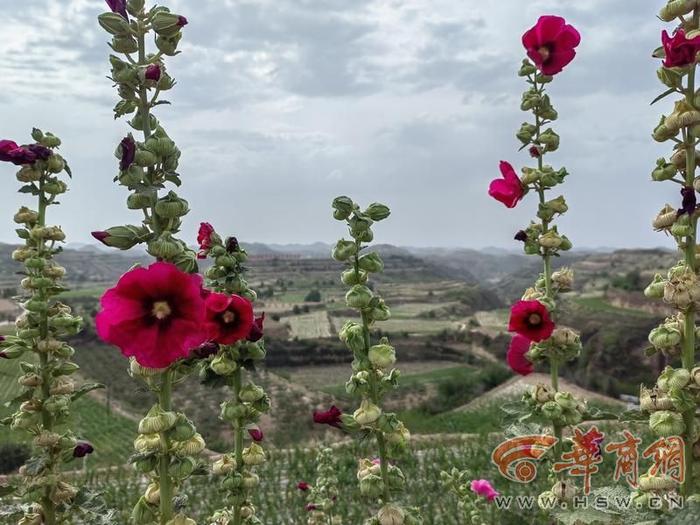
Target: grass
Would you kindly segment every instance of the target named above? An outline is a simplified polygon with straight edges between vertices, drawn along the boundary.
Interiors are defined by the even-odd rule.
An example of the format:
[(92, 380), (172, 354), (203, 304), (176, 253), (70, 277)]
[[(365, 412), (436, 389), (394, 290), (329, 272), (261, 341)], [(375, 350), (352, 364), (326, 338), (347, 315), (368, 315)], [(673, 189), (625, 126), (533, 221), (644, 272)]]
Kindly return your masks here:
[(290, 338), (309, 339), (314, 339), (331, 337), (331, 325), (326, 310), (319, 310), (310, 313), (287, 317), (282, 317), (279, 322), (290, 325)]
[(650, 317), (649, 313), (644, 311), (628, 308), (623, 308), (617, 307), (609, 303), (602, 297), (591, 296), (587, 297), (579, 297), (572, 298), (573, 302), (582, 307), (591, 311), (602, 313), (620, 314), (631, 315), (642, 317)]

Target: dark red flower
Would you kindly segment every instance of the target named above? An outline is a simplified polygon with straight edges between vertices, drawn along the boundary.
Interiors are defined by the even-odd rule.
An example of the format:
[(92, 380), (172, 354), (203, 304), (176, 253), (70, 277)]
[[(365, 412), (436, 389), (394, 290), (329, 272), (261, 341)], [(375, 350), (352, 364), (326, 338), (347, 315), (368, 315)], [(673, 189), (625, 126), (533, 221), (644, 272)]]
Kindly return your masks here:
[(514, 239), (515, 240), (522, 242), (526, 242), (528, 238), (526, 231), (522, 230), (520, 230), (515, 234)]
[(260, 317), (256, 317), (251, 328), (251, 330), (247, 338), (248, 341), (255, 342), (259, 341), (263, 336), (263, 326), (265, 317), (265, 313), (263, 312)]
[(307, 482), (301, 481), (297, 483), (297, 489), (303, 491), (307, 491), (310, 489), (310, 485)]
[(538, 342), (546, 339), (550, 337), (555, 327), (554, 323), (551, 319), (548, 311), (545, 305), (536, 300), (530, 300), (524, 301), (522, 300), (512, 305), (508, 330), (521, 335), (531, 341)]
[(308, 503), (306, 506), (306, 510), (310, 512), (310, 511), (317, 510), (317, 505), (312, 503)]
[(95, 231), (91, 232), (91, 234), (95, 239), (104, 244), (105, 244), (105, 240), (109, 237), (109, 233), (105, 231)]
[(171, 263), (157, 262), (146, 268), (138, 267), (122, 275), (115, 287), (107, 290), (101, 299), (101, 309), (96, 318), (96, 331), (103, 340), (120, 348), (126, 357), (135, 357), (136, 361), (143, 366), (153, 368), (164, 368), (181, 358), (188, 357), (194, 349), (206, 341), (205, 304), (202, 295), (202, 280), (200, 276), (183, 272)]
[(213, 355), (217, 353), (219, 349), (219, 345), (213, 342), (205, 342), (205, 343), (196, 348), (192, 352), (192, 357), (199, 359), (204, 359)]
[(264, 437), (264, 435), (262, 431), (258, 428), (252, 428), (247, 430), (250, 436), (255, 442), (259, 442), (263, 441)]
[(314, 423), (320, 424), (324, 424), (339, 428), (341, 427), (341, 421), (342, 411), (333, 404), (328, 411), (313, 411), (313, 419)]
[(184, 16), (180, 15), (178, 18), (178, 21), (177, 26), (181, 28), (188, 24), (188, 19)]
[(534, 365), (527, 359), (526, 354), (529, 350), (531, 343), (529, 339), (517, 333), (511, 340), (507, 353), (506, 358), (508, 364), (513, 371), (523, 376), (528, 375), (534, 371)]
[(136, 144), (133, 136), (129, 135), (123, 139), (120, 144), (121, 148), (120, 168), (121, 172), (127, 170), (132, 164), (134, 162), (136, 150)]
[(552, 76), (562, 71), (564, 67), (570, 63), (576, 55), (575, 49), (580, 43), (580, 33), (572, 26), (567, 24), (562, 17), (547, 15), (540, 17), (535, 25), (523, 35), (522, 42), (527, 51), (527, 55), (544, 75)]
[(532, 158), (537, 158), (541, 157), (541, 152), (539, 148), (534, 145), (529, 148), (529, 153)]
[(505, 205), (509, 208), (514, 208), (524, 195), (524, 189), (520, 180), (511, 164), (504, 161), (500, 161), (500, 170), (503, 178), (493, 180), (490, 184), (488, 193), (492, 197)]
[(47, 160), (53, 153), (51, 149), (40, 144), (32, 144), (24, 147), (35, 155), (37, 159), (42, 160)]
[(162, 71), (161, 70), (161, 66), (158, 64), (152, 64), (147, 67), (145, 73), (145, 79), (150, 81), (157, 82), (160, 80)]
[(128, 20), (128, 14), (126, 8), (126, 0), (106, 0), (106, 2), (112, 12), (117, 13), (124, 17), (124, 18)]
[(665, 55), (663, 62), (664, 67), (681, 67), (686, 66), (695, 62), (697, 53), (700, 51), (700, 35), (688, 40), (683, 29), (678, 29), (671, 38), (668, 33), (664, 30), (661, 37)]
[(201, 259), (206, 258), (206, 253), (212, 247), (211, 240), (211, 236), (215, 231), (212, 225), (206, 222), (202, 222), (199, 227), (197, 239), (200, 249), (197, 257)]
[(79, 441), (76, 445), (73, 450), (73, 457), (77, 458), (81, 458), (86, 456), (94, 452), (94, 447), (89, 442), (85, 441)]
[(210, 340), (222, 344), (228, 345), (247, 338), (251, 331), (254, 321), (253, 307), (250, 301), (238, 295), (229, 295), (222, 293), (213, 292), (208, 294), (205, 300), (207, 328)]
[(677, 213), (678, 216), (685, 214), (692, 216), (697, 206), (697, 200), (695, 191), (693, 187), (683, 187), (681, 190), (682, 200), (682, 204), (680, 208)]
[(237, 239), (237, 238), (232, 236), (227, 239), (226, 244), (226, 248), (227, 252), (232, 253), (239, 251), (240, 247), (239, 243)]
[(37, 158), (36, 154), (26, 147), (18, 146), (15, 142), (7, 140), (0, 140), (0, 161), (5, 162), (10, 162), (16, 165), (31, 164), (35, 162)]

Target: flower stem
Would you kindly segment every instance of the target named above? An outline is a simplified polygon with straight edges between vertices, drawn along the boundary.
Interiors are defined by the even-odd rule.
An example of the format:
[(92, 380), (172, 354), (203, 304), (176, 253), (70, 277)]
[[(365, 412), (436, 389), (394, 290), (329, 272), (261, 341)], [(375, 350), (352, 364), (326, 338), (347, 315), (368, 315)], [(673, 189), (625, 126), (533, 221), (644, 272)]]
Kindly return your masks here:
[[(694, 433), (696, 405), (683, 413), (686, 428), (685, 437), (686, 476), (681, 489), (683, 496), (689, 496), (693, 481), (693, 446), (692, 437)], [(684, 313), (684, 330), (682, 356), (682, 366), (691, 372), (695, 365), (695, 323), (696, 309), (692, 304)], [(695, 177), (696, 165), (695, 143), (697, 138), (693, 127), (688, 127), (686, 137), (686, 166), (685, 181), (686, 185), (692, 188)], [(692, 213), (690, 217), (692, 232), (686, 239), (684, 250), (684, 257), (686, 265), (696, 273), (696, 260), (697, 217)], [(694, 105), (696, 67), (692, 65), (688, 74), (688, 84), (686, 92), (686, 99), (690, 105)], [(698, 10), (696, 8), (695, 19)]]
[[(240, 417), (236, 419), (234, 431), (234, 449), (236, 465), (235, 468), (238, 473), (242, 475), (243, 469), (243, 438), (244, 438), (242, 421)], [(239, 366), (235, 371), (232, 377), (232, 383), (234, 402), (237, 406), (241, 404), (240, 399), (240, 393), (242, 386), (242, 370)], [(239, 492), (235, 497), (233, 525), (241, 525), (242, 521), (241, 510), (243, 498)], [(240, 487), (238, 490), (242, 490)]]
[[(158, 470), (160, 494), (160, 524), (165, 525), (173, 516), (173, 502), (174, 488), (169, 473), (169, 467), (171, 458), (170, 451), (170, 444), (167, 436), (165, 432), (160, 432), (160, 439), (162, 450)], [(172, 407), (172, 371), (169, 369), (162, 373), (159, 394), (159, 402), (160, 408), (164, 411), (171, 411)]]

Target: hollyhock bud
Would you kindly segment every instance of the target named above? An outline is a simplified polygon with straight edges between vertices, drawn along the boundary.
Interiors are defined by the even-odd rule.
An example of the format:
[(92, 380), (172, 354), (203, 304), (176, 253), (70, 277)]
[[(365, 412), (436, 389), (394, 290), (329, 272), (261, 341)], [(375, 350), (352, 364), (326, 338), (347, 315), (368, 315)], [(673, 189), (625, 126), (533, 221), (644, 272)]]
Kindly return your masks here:
[(526, 122), (521, 125), (521, 129), (517, 132), (516, 137), (524, 144), (528, 144), (531, 142), (537, 131), (537, 129), (535, 125)]
[(210, 366), (211, 370), (215, 372), (218, 375), (224, 376), (232, 374), (238, 367), (236, 361), (225, 355), (219, 355), (213, 359), (209, 366)]
[(243, 461), (246, 465), (250, 466), (254, 466), (262, 464), (266, 461), (265, 453), (261, 446), (260, 447), (257, 443), (253, 443), (248, 447), (244, 449), (243, 454)]
[(301, 481), (297, 483), (297, 489), (301, 491), (308, 491), (311, 487), (309, 484), (303, 481)]
[(122, 140), (118, 149), (117, 148), (116, 156), (120, 159), (120, 163), (119, 167), (122, 172), (128, 169), (134, 161), (136, 150), (136, 143), (132, 135), (130, 134)]
[(253, 403), (263, 398), (265, 394), (263, 389), (260, 387), (251, 383), (248, 383), (242, 387), (239, 396), (239, 398), (242, 402)]
[(505, 205), (509, 208), (514, 208), (523, 197), (526, 192), (512, 165), (504, 161), (500, 161), (500, 170), (502, 175), (502, 179), (496, 179), (491, 182), (489, 188), (489, 195)]
[(370, 399), (363, 399), (359, 408), (354, 412), (353, 416), (355, 420), (359, 425), (364, 426), (370, 425), (378, 420), (382, 413), (382, 409), (369, 400)]
[(248, 428), (248, 433), (253, 441), (258, 442), (262, 442), (264, 438), (264, 435), (262, 431), (258, 428)]
[(396, 361), (395, 348), (385, 343), (372, 346), (368, 352), (368, 358), (372, 365), (381, 369), (391, 367)]
[(188, 22), (185, 17), (165, 11), (159, 11), (153, 18), (152, 23), (154, 31), (159, 35), (171, 37), (177, 34)]
[(162, 410), (159, 405), (154, 405), (149, 411), (147, 415), (140, 421), (138, 428), (139, 434), (152, 434), (165, 431), (173, 427), (178, 420), (178, 416), (173, 412)]
[(236, 462), (234, 458), (229, 455), (223, 455), (221, 458), (214, 462), (212, 466), (212, 470), (213, 474), (218, 475), (223, 475), (228, 474), (234, 471), (236, 466)]
[(368, 287), (361, 285), (354, 285), (346, 294), (345, 298), (347, 306), (352, 308), (361, 309), (368, 307), (373, 297), (372, 291)]
[(337, 220), (345, 220), (349, 218), (355, 208), (355, 205), (349, 197), (341, 196), (334, 199), (332, 206), (334, 210), (334, 218)]
[(386, 205), (379, 203), (371, 203), (368, 207), (363, 213), (371, 219), (376, 222), (386, 219), (391, 214), (390, 209)]
[(125, 226), (119, 226), (110, 228), (105, 231), (95, 231), (91, 233), (94, 238), (107, 246), (114, 247), (123, 250), (127, 250), (140, 243), (144, 242), (150, 237), (151, 233), (145, 226), (127, 225)]
[(678, 172), (678, 168), (670, 163), (666, 162), (664, 158), (661, 158), (657, 160), (656, 168), (652, 171), (652, 180), (657, 181), (663, 181), (672, 179)]
[(339, 332), (339, 338), (354, 352), (363, 352), (365, 349), (365, 335), (363, 326), (357, 323), (351, 321), (347, 321)]
[(382, 272), (384, 268), (384, 264), (382, 260), (379, 255), (375, 252), (371, 252), (363, 255), (359, 258), (358, 263), (360, 268), (365, 271), (371, 273), (377, 273)]
[(358, 272), (353, 267), (344, 271), (341, 275), (341, 279), (342, 283), (348, 286), (352, 286), (358, 284), (365, 284), (368, 279), (368, 273), (362, 270)]
[(14, 221), (19, 224), (23, 224), (32, 225), (36, 223), (38, 219), (39, 215), (36, 211), (31, 210), (23, 205), (19, 210), (14, 216)]
[(168, 219), (177, 218), (186, 215), (189, 211), (189, 206), (187, 201), (177, 196), (177, 194), (171, 191), (165, 196), (159, 199), (158, 200), (155, 205), (155, 211), (160, 217)]
[(561, 268), (560, 270), (553, 272), (552, 276), (552, 280), (553, 284), (558, 287), (560, 291), (566, 291), (572, 289), (573, 285), (574, 276), (573, 271), (569, 268)]
[(98, 22), (103, 29), (113, 36), (122, 36), (130, 34), (130, 27), (127, 18), (127, 14), (123, 0), (109, 0), (114, 4), (120, 4), (119, 8), (121, 12), (115, 9), (116, 5), (112, 8), (113, 12), (100, 14), (98, 17)]
[(377, 518), (380, 525), (404, 525), (405, 521), (405, 512), (400, 507), (387, 504), (378, 511)]
[(247, 340), (251, 342), (256, 342), (262, 339), (264, 334), (263, 328), (265, 317), (264, 311), (260, 316), (255, 318), (249, 334)]
[(176, 454), (181, 457), (190, 456), (195, 456), (201, 453), (204, 449), (206, 445), (201, 435), (197, 433), (193, 437), (186, 441), (177, 443), (175, 450)]
[(162, 70), (160, 64), (152, 64), (147, 66), (145, 70), (144, 75), (145, 80), (150, 81), (156, 83), (161, 79)]
[(185, 250), (182, 243), (175, 240), (170, 232), (163, 232), (157, 239), (148, 243), (147, 248), (148, 253), (154, 257), (167, 261), (171, 261)]
[(340, 261), (346, 261), (357, 254), (358, 247), (356, 241), (349, 241), (342, 239), (338, 241), (333, 249), (332, 254), (333, 259)]
[(550, 128), (549, 128), (539, 136), (539, 143), (545, 146), (547, 151), (550, 152), (556, 151), (558, 149), (560, 141), (560, 137)]
[(576, 55), (575, 48), (580, 44), (580, 36), (577, 30), (572, 26), (567, 24), (563, 18), (556, 16), (541, 16), (536, 25), (525, 33), (522, 38), (522, 42), (527, 51), (527, 55), (544, 75), (552, 76), (562, 71), (564, 67), (570, 63)]
[(686, 428), (684, 423), (682, 414), (675, 412), (664, 410), (654, 412), (650, 415), (649, 422), (650, 429), (659, 436), (664, 437), (668, 437), (682, 435)]
[(175, 441), (180, 441), (178, 442), (186, 441), (194, 437), (196, 433), (195, 425), (183, 414), (177, 414), (177, 421), (172, 429), (169, 433), (170, 437)]

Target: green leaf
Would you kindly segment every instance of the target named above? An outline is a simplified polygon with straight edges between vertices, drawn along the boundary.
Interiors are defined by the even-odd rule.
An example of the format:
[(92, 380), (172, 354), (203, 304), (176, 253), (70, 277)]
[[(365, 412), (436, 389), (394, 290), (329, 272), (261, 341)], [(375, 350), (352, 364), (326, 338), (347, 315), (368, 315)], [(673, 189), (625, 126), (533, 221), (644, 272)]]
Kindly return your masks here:
[(669, 89), (660, 95), (655, 98), (649, 105), (653, 105), (667, 96), (675, 92), (677, 90), (674, 88), (669, 88)]
[(74, 401), (82, 397), (86, 394), (92, 391), (105, 388), (105, 385), (98, 383), (88, 383), (83, 385), (71, 395), (71, 400)]

